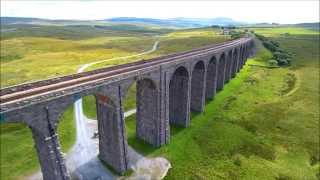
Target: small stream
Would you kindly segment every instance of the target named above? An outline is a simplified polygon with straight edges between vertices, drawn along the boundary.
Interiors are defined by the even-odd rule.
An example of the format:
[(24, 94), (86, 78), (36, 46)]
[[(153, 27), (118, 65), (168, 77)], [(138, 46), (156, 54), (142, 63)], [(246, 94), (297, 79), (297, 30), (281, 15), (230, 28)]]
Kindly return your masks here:
[(97, 154), (97, 149), (94, 144), (93, 140), (89, 137), (93, 135), (93, 132), (89, 132), (89, 130), (87, 127), (87, 119), (83, 113), (82, 100), (81, 98), (74, 103), (76, 126), (76, 132), (77, 130), (76, 137), (76, 142), (72, 150), (76, 152), (70, 153), (77, 155), (72, 159), (77, 163), (75, 164), (81, 165), (88, 161), (89, 160)]

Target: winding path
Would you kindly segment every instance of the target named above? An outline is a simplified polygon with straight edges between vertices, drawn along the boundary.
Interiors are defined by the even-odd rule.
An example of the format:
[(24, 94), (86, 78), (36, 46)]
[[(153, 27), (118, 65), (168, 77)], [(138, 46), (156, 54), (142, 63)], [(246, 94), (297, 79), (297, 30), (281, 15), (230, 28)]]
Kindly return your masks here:
[(136, 57), (144, 55), (149, 54), (157, 50), (159, 42), (160, 41), (156, 41), (153, 45), (153, 47), (149, 50), (145, 51), (141, 53), (127, 56), (119, 57), (108, 59), (101, 60), (94, 62), (89, 63), (82, 66), (78, 69), (77, 73), (81, 73), (82, 72), (89, 67), (94, 65), (102, 63), (107, 61), (114, 60), (125, 59), (129, 58)]

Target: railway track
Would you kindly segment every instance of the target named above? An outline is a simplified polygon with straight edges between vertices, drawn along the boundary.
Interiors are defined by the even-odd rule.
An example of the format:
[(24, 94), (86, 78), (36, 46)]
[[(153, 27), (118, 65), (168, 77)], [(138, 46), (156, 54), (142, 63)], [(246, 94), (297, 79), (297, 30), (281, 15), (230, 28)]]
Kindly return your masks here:
[(119, 74), (133, 71), (169, 62), (178, 60), (188, 56), (193, 56), (213, 51), (217, 51), (223, 48), (234, 46), (244, 42), (248, 41), (248, 38), (242, 38), (237, 40), (221, 43), (214, 46), (207, 46), (189, 51), (180, 53), (173, 54), (165, 56), (154, 58), (150, 60), (144, 60), (126, 64), (85, 72), (51, 79), (28, 83), (23, 84), (15, 86), (4, 88), (0, 90), (0, 101), (2, 105), (15, 102), (42, 95), (54, 92), (85, 85), (91, 83), (99, 81), (105, 80)]

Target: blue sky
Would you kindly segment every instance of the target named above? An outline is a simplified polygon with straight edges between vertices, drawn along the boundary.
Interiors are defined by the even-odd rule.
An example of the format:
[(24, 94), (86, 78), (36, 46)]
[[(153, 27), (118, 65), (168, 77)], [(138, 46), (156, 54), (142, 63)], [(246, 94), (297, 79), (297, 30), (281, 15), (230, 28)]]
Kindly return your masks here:
[(302, 1), (260, 1), (243, 1), (239, 0), (235, 1), (180, 1), (118, 1), (96, 1), (90, 0), (74, 1), (43, 1), (1, 0), (1, 16), (32, 17), (54, 19), (73, 19), (84, 20), (103, 19), (113, 17), (136, 17), (157, 18), (166, 19), (164, 18), (184, 17), (203, 18), (228, 17), (239, 21), (250, 22), (266, 22), (289, 23), (314, 22), (319, 21), (319, 1), (306, 0)]

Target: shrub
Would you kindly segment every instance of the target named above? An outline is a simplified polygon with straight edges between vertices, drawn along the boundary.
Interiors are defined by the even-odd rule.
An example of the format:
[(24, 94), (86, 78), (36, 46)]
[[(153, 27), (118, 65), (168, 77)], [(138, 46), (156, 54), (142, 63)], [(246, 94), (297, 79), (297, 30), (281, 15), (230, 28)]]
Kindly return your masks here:
[(278, 62), (276, 60), (272, 59), (268, 61), (268, 64), (271, 66), (277, 66), (278, 64)]
[(274, 179), (279, 180), (290, 180), (293, 179), (288, 176), (284, 174), (281, 173), (278, 175), (279, 176)]
[(289, 63), (287, 59), (278, 59), (278, 65), (288, 65)]
[(239, 156), (236, 156), (233, 163), (237, 166), (241, 166), (241, 160)]
[(11, 54), (7, 55), (5, 54), (1, 54), (0, 56), (0, 60), (3, 61), (9, 61), (23, 58), (21, 55), (17, 54)]
[(234, 39), (240, 38), (244, 36), (245, 33), (244, 32), (234, 31), (230, 31), (231, 38)]
[[(257, 38), (261, 40), (264, 47), (270, 51), (271, 51), (273, 55), (273, 59), (269, 61), (269, 64), (272, 65), (287, 65), (291, 64), (292, 56), (292, 54), (281, 48), (280, 49), (280, 44), (277, 42), (269, 39), (261, 35), (257, 34), (255, 34)], [(277, 63), (275, 64), (275, 60)]]
[(273, 57), (277, 60), (282, 59), (288, 59), (292, 57), (288, 54), (289, 53), (277, 51), (273, 53)]
[(277, 47), (279, 47), (279, 43), (275, 41), (270, 40), (270, 43)]
[[(267, 38), (261, 35), (257, 34), (254, 35), (260, 40), (263, 41), (267, 41)], [(254, 32), (254, 31), (253, 30), (253, 32)]]
[(289, 63), (287, 64), (290, 65), (292, 60), (292, 58), (288, 58), (285, 60)]
[(277, 46), (276, 46), (272, 43), (270, 42), (272, 41), (263, 41), (263, 45), (269, 50), (273, 52), (275, 52), (277, 50)]

